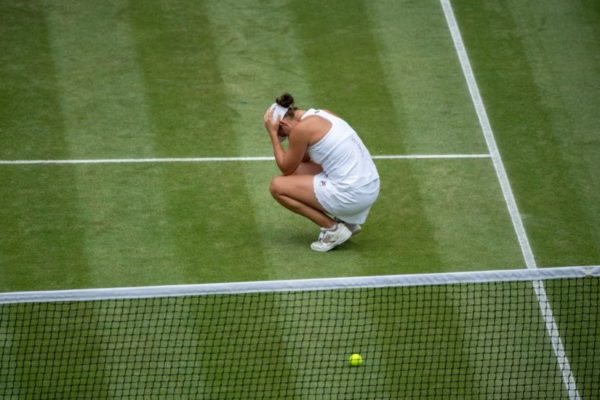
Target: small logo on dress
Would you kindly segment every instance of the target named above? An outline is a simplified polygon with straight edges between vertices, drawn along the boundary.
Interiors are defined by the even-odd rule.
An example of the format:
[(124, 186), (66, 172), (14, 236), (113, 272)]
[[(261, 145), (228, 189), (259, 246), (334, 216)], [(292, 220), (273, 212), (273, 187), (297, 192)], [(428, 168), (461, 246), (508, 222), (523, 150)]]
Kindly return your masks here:
[(326, 186), (326, 181), (322, 180), (320, 181), (321, 185), (322, 186)]

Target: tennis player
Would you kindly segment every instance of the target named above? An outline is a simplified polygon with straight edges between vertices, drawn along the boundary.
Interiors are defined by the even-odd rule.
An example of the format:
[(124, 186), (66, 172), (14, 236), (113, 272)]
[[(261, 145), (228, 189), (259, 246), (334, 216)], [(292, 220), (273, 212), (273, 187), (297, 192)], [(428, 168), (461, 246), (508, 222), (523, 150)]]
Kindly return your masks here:
[[(367, 149), (353, 128), (345, 121), (329, 111), (311, 108), (305, 111), (294, 106), (294, 98), (286, 92), (264, 113), (264, 123), (272, 143), (276, 163), (283, 175), (273, 178), (270, 187), (271, 194), (282, 205), (290, 210), (307, 218), (320, 226), (320, 233), (317, 241), (311, 243), (311, 250), (326, 252), (347, 241), (353, 234), (357, 234), (366, 220), (370, 210), (379, 195), (380, 183), (378, 172)], [(281, 144), (286, 138), (289, 142), (286, 150)]]

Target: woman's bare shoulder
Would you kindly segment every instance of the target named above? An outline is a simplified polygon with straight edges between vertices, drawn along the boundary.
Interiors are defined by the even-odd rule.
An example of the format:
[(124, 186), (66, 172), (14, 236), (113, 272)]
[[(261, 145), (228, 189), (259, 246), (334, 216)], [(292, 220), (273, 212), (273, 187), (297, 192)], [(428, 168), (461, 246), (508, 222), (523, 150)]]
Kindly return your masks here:
[(310, 115), (304, 118), (297, 126), (297, 128), (300, 128), (305, 131), (318, 131), (322, 130), (327, 131), (331, 128), (331, 122), (317, 114), (313, 115)]
[(331, 122), (324, 118), (320, 117), (317, 115), (310, 115), (303, 119), (293, 130), (292, 135), (302, 137), (309, 145), (314, 143), (321, 139), (324, 135), (328, 133), (332, 126)]

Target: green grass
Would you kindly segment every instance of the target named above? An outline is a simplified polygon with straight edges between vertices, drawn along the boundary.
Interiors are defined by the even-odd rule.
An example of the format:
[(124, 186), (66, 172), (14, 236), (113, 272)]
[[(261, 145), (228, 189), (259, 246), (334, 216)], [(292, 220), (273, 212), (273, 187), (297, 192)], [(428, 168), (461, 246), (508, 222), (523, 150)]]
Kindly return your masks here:
[[(438, 0), (291, 2), (234, 0), (190, 2), (114, 0), (100, 2), (0, 1), (0, 160), (247, 156), (271, 155), (270, 143), (261, 122), (263, 111), (282, 91), (292, 91), (301, 107), (327, 107), (350, 121), (373, 154), (484, 154), (488, 152)], [(272, 162), (57, 165), (0, 165), (0, 292), (15, 291), (243, 281), (521, 268), (525, 266), (491, 159), (376, 160), (382, 180), (381, 194), (361, 235), (326, 255), (309, 251), (309, 243), (317, 237), (318, 227), (278, 206), (268, 192), (269, 181), (278, 173)], [(540, 4), (513, 0), (474, 2), (455, 0), (453, 5), (481, 93), (538, 266), (600, 265), (600, 113), (600, 31), (600, 5), (592, 0), (550, 0)], [(569, 343), (578, 331), (598, 332), (594, 318), (572, 321), (556, 315), (584, 391), (595, 378), (584, 371), (582, 354), (596, 342)], [(435, 319), (456, 336), (470, 329), (443, 319), (466, 305), (459, 298)], [(408, 385), (413, 377), (383, 371), (395, 361), (381, 357), (381, 380), (385, 385)], [(281, 372), (299, 379), (331, 371), (331, 366), (305, 371), (286, 360)], [(581, 299), (591, 316), (598, 301), (593, 290)], [(477, 398), (474, 388), (455, 387), (451, 395)], [(560, 309), (569, 303), (559, 289), (550, 292)], [(468, 371), (483, 367), (468, 355), (463, 355)], [(101, 344), (81, 356), (87, 361), (103, 351)], [(93, 314), (82, 313), (81, 322), (100, 325)], [(348, 386), (355, 381), (337, 371), (331, 374)], [(401, 317), (400, 321), (416, 325), (418, 317)], [(338, 357), (342, 349), (338, 343), (329, 356)], [(527, 352), (524, 338), (512, 338)], [(344, 339), (339, 332), (326, 331), (335, 339)], [(377, 348), (368, 333), (364, 340)], [(0, 339), (15, 333), (0, 331)], [(502, 320), (512, 318), (496, 310)]]
[[(99, 4), (19, 3), (1, 5), (10, 22), (2, 27), (2, 79), (6, 84), (1, 117), (2, 159), (42, 159), (269, 155), (270, 147), (260, 121), (264, 108), (283, 90), (293, 91), (301, 105), (333, 108), (356, 127), (373, 154), (487, 153), (440, 6), (435, 1), (424, 3), (398, 2), (358, 3), (341, 13), (339, 4), (272, 7), (207, 1), (203, 3), (113, 2)], [(447, 271), (523, 267), (520, 251), (489, 159), (432, 161), (428, 160), (378, 161), (384, 189), (362, 236), (332, 254), (316, 255), (307, 250), (317, 231), (309, 223), (280, 209), (267, 193), (269, 179), (278, 172), (270, 163), (193, 164), (144, 166), (1, 166), (3, 230), (0, 248), (3, 290), (45, 289)], [(541, 267), (597, 263), (600, 257), (597, 167), (599, 163), (595, 133), (600, 123), (593, 110), (598, 94), (584, 88), (599, 80), (593, 53), (597, 42), (587, 34), (594, 20), (575, 3), (566, 23), (576, 40), (570, 51), (581, 61), (574, 65), (555, 43), (560, 15), (548, 8), (535, 18), (529, 8), (508, 2), (478, 6), (456, 3), (457, 15), (534, 252)]]
[(600, 183), (598, 176), (600, 157), (598, 135), (600, 119), (596, 110), (600, 97), (597, 89), (600, 79), (600, 64), (596, 55), (600, 49), (597, 20), (600, 12), (598, 4), (587, 1), (568, 2), (554, 1), (534, 10), (531, 5), (513, 1), (480, 4), (476, 7), (457, 1), (456, 8), (481, 89), (509, 176), (517, 197), (532, 246), (541, 266), (597, 264), (600, 257), (600, 237), (597, 223), (600, 219)]
[[(392, 11), (365, 4), (340, 15), (335, 5), (279, 10), (240, 6), (233, 14), (228, 3), (109, 3), (73, 6), (58, 2), (45, 6), (39, 3), (13, 5), (7, 12), (16, 19), (12, 42), (29, 48), (48, 92), (38, 97), (53, 99), (16, 114), (7, 109), (1, 128), (14, 138), (2, 152), (3, 159), (266, 155), (271, 151), (259, 119), (264, 109), (280, 91), (291, 90), (303, 105), (324, 106), (335, 110), (354, 124), (374, 154), (449, 153), (481, 153), (485, 150), (438, 4), (392, 6)], [(278, 207), (267, 193), (269, 179), (278, 172), (269, 164), (228, 163), (211, 165), (3, 167), (3, 216), (7, 223), (7, 239), (0, 241), (6, 279), (1, 283), (4, 290), (40, 289), (291, 278), (519, 267), (522, 262), (488, 159), (464, 161), (378, 161), (384, 189), (361, 238), (325, 257), (307, 251), (317, 228)], [(12, 97), (30, 92), (29, 79), (15, 79), (33, 62), (25, 57), (2, 64), (7, 79), (23, 86)], [(392, 14), (406, 22), (405, 30), (429, 35), (393, 49), (394, 34), (401, 35)], [(35, 20), (45, 28), (40, 41), (23, 41), (17, 28)], [(47, 144), (28, 139), (34, 123), (52, 133)], [(36, 202), (29, 192), (51, 199), (47, 204)], [(321, 35), (319, 26), (329, 26), (332, 35)], [(449, 171), (465, 177), (447, 182)], [(406, 54), (413, 54), (410, 62), (400, 63)], [(431, 23), (435, 29), (423, 31), (423, 24)]]
[[(164, 165), (16, 166), (5, 168), (2, 182), (5, 187), (14, 182), (20, 183), (5, 200), (6, 208), (21, 210), (23, 198), (29, 199), (11, 230), (10, 252), (3, 254), (8, 266), (21, 264), (20, 273), (6, 274), (2, 284), (11, 289), (113, 286), (127, 286), (244, 280), (282, 279), (425, 272), (422, 265), (455, 266), (463, 271), (520, 264), (520, 256), (494, 176), (493, 168), (486, 161), (394, 160), (377, 162), (383, 180), (381, 197), (373, 210), (369, 226), (373, 227), (326, 257), (306, 249), (316, 233), (313, 224), (278, 207), (266, 189), (275, 171), (271, 163), (183, 164)], [(405, 191), (417, 178), (422, 184), (418, 193)], [(40, 192), (38, 186), (51, 178), (56, 183)], [(199, 184), (199, 177), (220, 183), (216, 185)], [(491, 251), (489, 244), (500, 237), (504, 238)], [(252, 181), (238, 172), (243, 167)], [(431, 238), (432, 226), (436, 226), (436, 237)], [(499, 254), (490, 260), (489, 251)], [(77, 183), (67, 171), (76, 175)], [(494, 212), (490, 204), (502, 212)]]

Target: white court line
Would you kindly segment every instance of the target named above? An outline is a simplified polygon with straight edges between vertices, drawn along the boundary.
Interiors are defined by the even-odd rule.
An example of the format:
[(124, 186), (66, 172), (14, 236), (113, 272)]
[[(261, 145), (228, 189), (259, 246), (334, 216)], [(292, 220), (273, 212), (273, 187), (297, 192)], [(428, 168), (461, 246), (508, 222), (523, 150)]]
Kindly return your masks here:
[[(243, 162), (274, 161), (274, 156), (258, 156), (254, 157), (195, 157), (173, 158), (126, 158), (104, 159), (86, 159), (42, 160), (0, 160), (0, 165), (31, 165), (74, 164), (121, 164), (144, 163), (198, 163), (221, 162)], [(381, 155), (371, 157), (375, 160), (400, 159), (469, 159), (490, 158), (490, 154), (415, 154), (411, 155)]]
[[(474, 75), (451, 4), (449, 0), (440, 0), (443, 10), (467, 84), (494, 166), (509, 213), (520, 245), (521, 251), (528, 269), (537, 269), (537, 265), (510, 185), (505, 168), (498, 149), (495, 139)], [(533, 284), (535, 292), (556, 357), (560, 367), (564, 384), (571, 400), (580, 399), (573, 374), (571, 369), (547, 295), (542, 281), (534, 281)]]
[(450, 0), (441, 0), (442, 5), (446, 18), (458, 56), (479, 121), (481, 127), (492, 159), (505, 200), (521, 249), (526, 264), (528, 268), (537, 268), (537, 266), (511, 187), (495, 139), (472, 69), (470, 63), (450, 2)]
[(438, 155), (418, 154), (412, 155), (381, 155), (371, 157), (375, 160), (394, 159), (470, 159), (485, 158), (489, 159), (491, 156), (488, 154), (443, 154)]
[(150, 163), (191, 163), (230, 162), (266, 161), (273, 161), (274, 157), (196, 157), (174, 158), (131, 158), (97, 159), (67, 159), (29, 160), (0, 160), (0, 165), (34, 165), (57, 164), (127, 164)]

